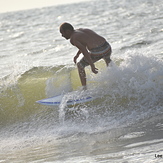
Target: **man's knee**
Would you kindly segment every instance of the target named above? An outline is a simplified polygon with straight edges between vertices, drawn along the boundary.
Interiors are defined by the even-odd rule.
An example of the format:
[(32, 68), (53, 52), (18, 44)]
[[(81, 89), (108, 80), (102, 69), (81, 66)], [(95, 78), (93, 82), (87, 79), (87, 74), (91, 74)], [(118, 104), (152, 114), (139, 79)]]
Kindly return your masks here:
[(83, 70), (84, 70), (84, 68), (79, 61), (77, 64), (78, 69)]

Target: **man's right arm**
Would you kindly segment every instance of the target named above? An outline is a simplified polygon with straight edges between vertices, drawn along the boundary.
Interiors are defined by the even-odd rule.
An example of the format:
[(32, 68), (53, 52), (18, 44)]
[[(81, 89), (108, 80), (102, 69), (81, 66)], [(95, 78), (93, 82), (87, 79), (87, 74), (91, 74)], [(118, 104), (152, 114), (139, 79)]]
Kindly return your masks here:
[(80, 43), (80, 42), (76, 40), (74, 44), (80, 51), (82, 54), (83, 52), (84, 57), (86, 58), (88, 62), (91, 67), (92, 72), (96, 74), (98, 73), (98, 69), (96, 68), (95, 67), (94, 63), (93, 63), (89, 53), (88, 52), (85, 46)]
[(75, 57), (74, 58), (74, 63), (76, 64), (77, 59), (81, 53), (81, 51), (79, 49)]

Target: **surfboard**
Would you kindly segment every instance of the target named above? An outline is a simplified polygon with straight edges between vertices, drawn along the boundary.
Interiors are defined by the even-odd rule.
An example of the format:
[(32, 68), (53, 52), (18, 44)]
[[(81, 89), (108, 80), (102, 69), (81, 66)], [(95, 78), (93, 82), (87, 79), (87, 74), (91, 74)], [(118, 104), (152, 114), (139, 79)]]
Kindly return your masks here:
[(88, 102), (93, 100), (97, 97), (94, 97), (90, 95), (83, 95), (83, 94), (81, 95), (76, 92), (75, 93), (73, 92), (65, 94), (63, 94), (59, 95), (44, 99), (37, 101), (35, 102), (43, 105), (56, 106), (58, 106), (62, 104), (65, 105), (74, 105)]

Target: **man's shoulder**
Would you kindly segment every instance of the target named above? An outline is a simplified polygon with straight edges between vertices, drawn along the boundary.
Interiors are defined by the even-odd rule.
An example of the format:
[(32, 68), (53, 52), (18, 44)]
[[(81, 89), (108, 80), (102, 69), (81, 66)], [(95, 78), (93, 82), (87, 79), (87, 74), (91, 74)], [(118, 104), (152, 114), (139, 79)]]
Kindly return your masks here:
[(86, 32), (93, 31), (91, 29), (87, 28), (79, 28), (78, 30), (82, 32)]
[(87, 29), (83, 28), (79, 28), (81, 29), (76, 29), (72, 36), (71, 36), (70, 40), (71, 44), (75, 45), (77, 41), (78, 42), (86, 42), (84, 41), (88, 38), (86, 38), (87, 34)]

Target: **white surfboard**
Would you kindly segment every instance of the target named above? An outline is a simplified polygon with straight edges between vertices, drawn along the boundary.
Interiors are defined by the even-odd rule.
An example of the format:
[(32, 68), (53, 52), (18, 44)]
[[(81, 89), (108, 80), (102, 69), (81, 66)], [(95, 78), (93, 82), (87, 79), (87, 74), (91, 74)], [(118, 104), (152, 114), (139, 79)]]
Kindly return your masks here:
[(90, 95), (82, 95), (84, 94), (80, 95), (78, 92), (78, 95), (76, 91), (75, 93), (73, 92), (72, 92), (70, 93), (59, 95), (52, 97), (44, 99), (37, 101), (36, 102), (43, 105), (56, 106), (58, 106), (62, 104), (67, 105), (72, 105), (84, 103), (91, 101), (95, 99), (96, 98)]

